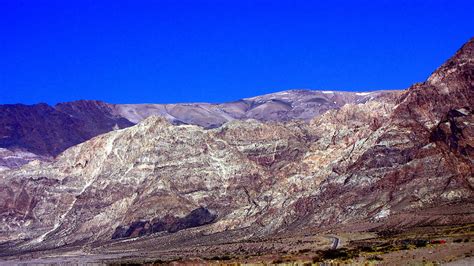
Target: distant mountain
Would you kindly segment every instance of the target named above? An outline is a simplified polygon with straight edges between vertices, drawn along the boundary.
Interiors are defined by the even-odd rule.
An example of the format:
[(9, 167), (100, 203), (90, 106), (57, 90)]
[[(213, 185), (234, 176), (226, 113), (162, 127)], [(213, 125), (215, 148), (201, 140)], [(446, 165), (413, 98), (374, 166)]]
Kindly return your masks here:
[[(231, 120), (255, 119), (262, 121), (288, 121), (294, 119), (308, 120), (328, 110), (339, 108), (347, 103), (360, 103), (396, 93), (397, 92), (375, 92), (365, 93), (343, 92), (327, 92), (304, 90), (294, 90), (261, 96), (223, 104), (209, 104), (205, 103), (187, 104), (110, 104), (98, 101), (78, 101), (62, 103), (52, 106), (46, 104), (26, 105), (19, 104), (11, 105), (0, 105), (0, 147), (15, 152), (27, 152), (35, 154), (40, 158), (45, 157), (53, 157), (70, 147), (78, 144), (98, 135), (117, 129), (129, 127), (152, 115), (164, 117), (174, 124), (188, 124), (197, 125), (207, 128), (215, 128)], [(23, 162), (29, 161), (32, 157), (27, 157)]]
[(80, 143), (93, 137), (110, 131), (116, 128), (122, 128), (131, 126), (134, 124), (124, 118), (113, 114), (113, 111), (108, 104), (96, 101), (78, 101), (69, 103), (62, 103), (52, 107), (46, 104), (26, 105), (21, 104), (5, 105), (0, 105), (0, 147), (12, 150), (19, 150), (26, 151), (43, 156), (55, 156), (67, 148)]
[(235, 120), (254, 119), (261, 121), (287, 121), (297, 119), (308, 121), (328, 110), (336, 109), (348, 103), (362, 103), (388, 95), (396, 94), (398, 91), (351, 92), (329, 91), (301, 90), (291, 90), (243, 99), (238, 101), (220, 104), (199, 103), (185, 104), (126, 104), (114, 105), (113, 108), (117, 114), (135, 123), (139, 122), (151, 115), (155, 115), (164, 117), (174, 124), (186, 124), (197, 125), (207, 128), (215, 128), (227, 122)]
[[(471, 39), (449, 60), (433, 73), (427, 81), (400, 92), (366, 94), (293, 91), (263, 96), (223, 105), (168, 105), (148, 109), (141, 105), (114, 106), (106, 109), (117, 118), (117, 108), (135, 122), (150, 114), (151, 110), (165, 110), (161, 117), (151, 116), (134, 126), (100, 135), (66, 150), (51, 162), (34, 161), (18, 169), (0, 171), (0, 235), (2, 255), (25, 254), (32, 256), (79, 254), (90, 257), (101, 255), (111, 258), (150, 257), (170, 260), (185, 257), (214, 256), (218, 253), (246, 255), (273, 251), (279, 247), (261, 245), (271, 238), (277, 244), (284, 240), (278, 237), (334, 230), (341, 232), (384, 232), (404, 229), (415, 226), (454, 225), (472, 224), (474, 220), (474, 39)], [(186, 108), (201, 110), (205, 116), (213, 112), (222, 112), (234, 119), (236, 115), (283, 122), (265, 123), (255, 120), (235, 120), (211, 130), (192, 125), (174, 125), (168, 120), (188, 123), (203, 116), (185, 121)], [(310, 121), (286, 121), (291, 117), (305, 120), (315, 115)], [(206, 125), (220, 124), (215, 121)]]

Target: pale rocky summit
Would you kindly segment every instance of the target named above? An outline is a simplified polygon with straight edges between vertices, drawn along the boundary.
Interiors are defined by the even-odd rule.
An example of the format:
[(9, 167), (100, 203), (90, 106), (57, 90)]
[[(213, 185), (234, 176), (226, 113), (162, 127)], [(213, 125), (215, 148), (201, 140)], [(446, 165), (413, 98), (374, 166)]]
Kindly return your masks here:
[[(473, 223), (474, 219), (474, 163), (473, 158), (474, 134), (473, 99), (474, 39), (471, 39), (456, 55), (431, 75), (427, 82), (415, 85), (402, 92), (356, 95), (318, 92), (310, 102), (306, 100), (307, 92), (292, 92), (292, 110), (284, 102), (286, 93), (247, 100), (260, 103), (257, 107), (245, 112), (246, 101), (204, 109), (224, 111), (235, 116), (220, 127), (209, 129), (194, 125), (174, 125), (168, 115), (184, 112), (178, 110), (147, 118), (136, 125), (100, 135), (64, 151), (52, 162), (34, 161), (18, 169), (0, 171), (0, 238), (7, 253), (67, 246), (86, 249), (92, 252), (103, 252), (111, 240), (135, 237), (164, 237), (159, 247), (167, 247), (178, 240), (189, 245), (206, 244), (209, 235), (217, 234), (221, 237), (238, 234), (242, 241), (254, 237), (268, 237), (277, 233), (315, 228), (337, 227), (352, 230), (379, 230), (420, 225)], [(148, 110), (127, 106), (119, 112), (133, 113), (137, 122)], [(328, 105), (327, 111), (316, 110), (318, 117), (306, 109), (308, 104)], [(251, 112), (257, 108), (271, 114), (264, 119)], [(198, 233), (191, 238), (179, 238), (181, 231)], [(289, 113), (302, 120), (292, 120), (280, 115)], [(236, 114), (261, 120), (238, 120)], [(328, 108), (339, 101), (341, 106)], [(309, 124), (303, 121), (313, 117)]]

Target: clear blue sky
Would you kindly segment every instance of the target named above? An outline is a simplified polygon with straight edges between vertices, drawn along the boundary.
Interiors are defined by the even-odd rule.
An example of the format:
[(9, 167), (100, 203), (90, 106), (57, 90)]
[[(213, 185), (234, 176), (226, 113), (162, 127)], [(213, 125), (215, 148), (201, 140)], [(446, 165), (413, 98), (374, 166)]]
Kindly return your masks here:
[(474, 1), (406, 0), (351, 1), (271, 0), (159, 0), (155, 1), (61, 0), (0, 0), (0, 103), (51, 103), (83, 99), (96, 99), (114, 103), (221, 102), (288, 89), (303, 88), (330, 90), (369, 90), (406, 88), (412, 83), (422, 81), (474, 34)]

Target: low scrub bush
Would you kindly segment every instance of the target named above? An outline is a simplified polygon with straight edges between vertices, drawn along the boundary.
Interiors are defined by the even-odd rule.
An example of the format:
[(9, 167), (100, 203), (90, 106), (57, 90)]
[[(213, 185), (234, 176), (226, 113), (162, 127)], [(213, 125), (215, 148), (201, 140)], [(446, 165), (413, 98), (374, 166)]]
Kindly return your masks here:
[(372, 256), (368, 258), (368, 260), (377, 261), (382, 261), (383, 259), (383, 258), (376, 256)]

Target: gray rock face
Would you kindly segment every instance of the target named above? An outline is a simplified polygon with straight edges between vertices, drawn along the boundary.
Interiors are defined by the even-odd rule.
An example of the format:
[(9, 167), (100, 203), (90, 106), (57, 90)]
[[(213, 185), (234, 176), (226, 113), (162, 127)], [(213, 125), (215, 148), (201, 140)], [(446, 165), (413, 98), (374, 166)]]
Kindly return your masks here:
[[(363, 226), (367, 228), (403, 228), (407, 226), (474, 222), (474, 213), (465, 211), (474, 208), (474, 164), (472, 153), (474, 142), (473, 90), (474, 44), (473, 38), (451, 59), (433, 74), (427, 82), (415, 85), (403, 92), (377, 95), (358, 95), (366, 97), (325, 112), (307, 123), (303, 121), (265, 122), (254, 120), (234, 120), (212, 130), (193, 125), (173, 125), (165, 115), (148, 117), (135, 126), (106, 133), (68, 149), (51, 162), (33, 161), (21, 168), (0, 172), (0, 235), (7, 252), (95, 244), (99, 246), (113, 238), (136, 237), (159, 233), (171, 240), (177, 231), (197, 230), (202, 238), (210, 234), (241, 231), (254, 236), (268, 236), (276, 232), (315, 228)], [(226, 106), (246, 118), (258, 107), (272, 114), (263, 120), (285, 120), (279, 115), (292, 113), (303, 119), (311, 115), (305, 110), (297, 110), (293, 106), (308, 104), (306, 92), (293, 92), (291, 110), (285, 95), (267, 96), (249, 100), (260, 104), (244, 112), (245, 101)], [(338, 101), (337, 97), (353, 97), (334, 94), (333, 103)], [(318, 98), (310, 103), (324, 103)]]

